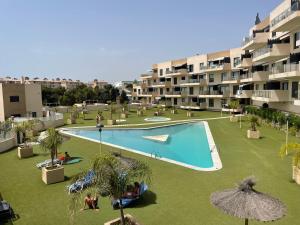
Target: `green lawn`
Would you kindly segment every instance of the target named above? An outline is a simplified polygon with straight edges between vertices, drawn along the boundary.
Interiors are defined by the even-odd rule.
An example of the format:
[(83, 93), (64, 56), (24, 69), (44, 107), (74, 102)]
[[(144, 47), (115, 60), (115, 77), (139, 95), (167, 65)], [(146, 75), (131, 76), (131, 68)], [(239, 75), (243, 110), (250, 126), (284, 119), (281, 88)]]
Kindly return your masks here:
[[(149, 109), (145, 111), (143, 116), (137, 116), (136, 112), (137, 111), (133, 109), (129, 111), (129, 115), (125, 122), (119, 123), (122, 124), (138, 124), (145, 123), (144, 119), (148, 117), (153, 117), (156, 110), (157, 109)], [(96, 122), (96, 119), (97, 111), (90, 111), (89, 113), (85, 115), (85, 121), (80, 113), (79, 118), (76, 122), (76, 126), (95, 126)], [(173, 121), (180, 120), (184, 120), (189, 119), (186, 115), (187, 111), (179, 109), (177, 114), (171, 114), (170, 108), (166, 110), (168, 111), (163, 112), (163, 117), (167, 117), (172, 119)], [(194, 115), (193, 119), (199, 119), (216, 117), (220, 117), (222, 113), (218, 112), (198, 111), (193, 111)], [(105, 119), (102, 123), (106, 124), (106, 119), (111, 117), (109, 111), (103, 111), (103, 115)], [(120, 119), (120, 112), (116, 112), (118, 113), (113, 114), (113, 119)], [(69, 113), (65, 113), (64, 115), (65, 121), (66, 122), (70, 115)], [(228, 114), (223, 113), (223, 116), (228, 116)], [(75, 126), (73, 125), (66, 125), (69, 126)]]
[[(243, 224), (242, 220), (225, 215), (210, 204), (210, 194), (215, 191), (233, 187), (235, 183), (248, 176), (255, 175), (258, 180), (257, 189), (279, 198), (287, 205), (288, 214), (285, 218), (271, 224), (282, 225), (295, 225), (299, 223), (300, 187), (291, 181), (291, 159), (287, 158), (283, 160), (278, 156), (278, 149), (285, 141), (284, 133), (267, 127), (259, 127), (264, 137), (259, 140), (248, 140), (245, 136), (248, 125), (244, 124), (241, 131), (237, 123), (230, 123), (228, 119), (208, 121), (221, 156), (223, 169), (216, 172), (199, 172), (179, 166), (124, 151), (124, 155), (148, 161), (153, 171), (153, 181), (150, 187), (151, 192), (146, 193), (142, 202), (124, 211), (133, 215), (137, 220), (146, 225), (200, 225), (232, 225)], [(0, 190), (4, 198), (11, 203), (15, 211), (21, 217), (13, 224), (69, 224), (68, 209), (69, 198), (65, 188), (69, 181), (47, 186), (41, 180), (41, 171), (35, 168), (35, 164), (49, 157), (35, 148), (34, 150), (38, 155), (32, 158), (19, 160), (15, 150), (0, 154)], [(75, 138), (73, 138), (61, 147), (60, 152), (68, 151), (73, 156), (81, 156), (85, 160), (78, 164), (65, 166), (65, 176), (71, 177), (83, 169), (89, 167), (91, 161), (98, 152), (100, 146), (95, 143)], [(79, 212), (76, 217), (77, 224), (84, 225), (98, 225), (119, 216), (119, 212), (111, 209), (109, 198), (103, 198), (100, 204), (101, 208), (100, 212), (87, 211)], [(214, 117), (220, 113), (201, 112), (198, 117)], [(95, 121), (85, 120), (80, 125), (88, 124), (93, 125)], [(104, 145), (104, 151), (110, 151), (117, 150)], [(132, 118), (132, 122), (140, 122), (140, 118)], [(185, 119), (184, 115), (180, 114), (177, 119)], [(261, 224), (252, 220), (249, 224)]]

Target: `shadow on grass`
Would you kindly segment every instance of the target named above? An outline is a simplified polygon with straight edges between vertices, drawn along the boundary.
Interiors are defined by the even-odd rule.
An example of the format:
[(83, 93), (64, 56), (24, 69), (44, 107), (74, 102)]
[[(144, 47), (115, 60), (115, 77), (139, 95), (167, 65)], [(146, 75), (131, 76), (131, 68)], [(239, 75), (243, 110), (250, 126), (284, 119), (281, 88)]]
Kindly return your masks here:
[(0, 218), (0, 225), (13, 225), (16, 220), (17, 222), (18, 218), (19, 220), (20, 218), (19, 214), (16, 214), (12, 208), (11, 210), (11, 215), (7, 215), (6, 217), (4, 216)]
[(127, 207), (128, 208), (142, 208), (148, 206), (148, 205), (157, 204), (156, 202), (157, 196), (154, 192), (148, 190), (148, 191), (145, 192), (142, 196)]

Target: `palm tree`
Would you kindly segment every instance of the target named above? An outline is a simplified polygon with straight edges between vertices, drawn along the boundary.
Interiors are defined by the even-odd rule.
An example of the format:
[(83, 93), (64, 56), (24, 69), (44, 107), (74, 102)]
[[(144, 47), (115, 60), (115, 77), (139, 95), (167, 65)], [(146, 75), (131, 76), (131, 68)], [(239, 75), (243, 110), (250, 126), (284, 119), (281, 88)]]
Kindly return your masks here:
[[(235, 100), (234, 101), (230, 101), (228, 105), (231, 110), (232, 108), (233, 114), (232, 114), (234, 117), (234, 110), (238, 109), (240, 106), (239, 102)], [(231, 114), (231, 111), (230, 112)]]
[(251, 127), (251, 131), (256, 131), (256, 127), (259, 126), (258, 117), (256, 116), (250, 116), (250, 119), (249, 119)]
[[(94, 181), (93, 179), (92, 185), (87, 188), (89, 190), (94, 190), (96, 189), (98, 193), (104, 193), (114, 199), (119, 201), (119, 205), (121, 220), (121, 224), (125, 225), (125, 219), (122, 204), (122, 198), (125, 194), (128, 185), (132, 184), (137, 181), (142, 181), (144, 180), (149, 183), (151, 175), (151, 170), (148, 165), (143, 162), (133, 159), (122, 157), (118, 157), (108, 154), (102, 154), (94, 160), (93, 164), (91, 169), (95, 172)], [(74, 210), (76, 202), (76, 199), (81, 195), (73, 194), (72, 197), (71, 205)], [(86, 174), (85, 172), (75, 179), (84, 177)]]
[(58, 147), (62, 144), (63, 140), (63, 138), (59, 131), (54, 129), (55, 128), (49, 128), (47, 131), (47, 137), (40, 142), (40, 145), (42, 149), (46, 151), (50, 151), (51, 156), (51, 160), (52, 168), (54, 165), (54, 158), (57, 158), (57, 151)]
[[(300, 169), (300, 144), (298, 143), (288, 143), (287, 145), (285, 144), (281, 146), (280, 151), (279, 153), (282, 158), (288, 156), (292, 155), (293, 159), (293, 167), (297, 169)], [(293, 178), (295, 175), (296, 174), (293, 174)]]

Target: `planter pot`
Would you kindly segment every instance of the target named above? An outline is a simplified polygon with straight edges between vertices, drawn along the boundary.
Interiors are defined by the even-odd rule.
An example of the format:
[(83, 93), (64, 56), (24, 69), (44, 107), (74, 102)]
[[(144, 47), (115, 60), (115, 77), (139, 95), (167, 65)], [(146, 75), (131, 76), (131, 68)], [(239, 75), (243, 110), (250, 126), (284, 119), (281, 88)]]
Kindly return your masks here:
[(139, 116), (143, 116), (143, 111), (137, 111), (137, 115)]
[(45, 184), (51, 184), (60, 182), (64, 181), (64, 167), (60, 166), (57, 166), (53, 168), (47, 168), (43, 167), (42, 170), (42, 179)]
[[(135, 221), (135, 220), (130, 214), (126, 214), (125, 216), (125, 220), (128, 221), (130, 221), (130, 224), (133, 225), (140, 225), (139, 223)], [(121, 219), (119, 218), (112, 220), (105, 223), (103, 224), (106, 225), (120, 225), (121, 223)]]
[(252, 139), (259, 139), (260, 137), (260, 132), (258, 131), (247, 130), (247, 138)]
[(23, 158), (27, 158), (33, 156), (33, 149), (31, 145), (27, 145), (29, 146), (24, 146), (18, 147), (18, 156), (21, 160)]
[(234, 116), (230, 116), (230, 122), (238, 122), (238, 117)]
[(193, 112), (187, 112), (187, 117), (193, 117), (194, 116)]
[(123, 119), (128, 118), (128, 114), (126, 113), (121, 113), (121, 118)]
[(300, 185), (300, 169), (298, 167), (294, 166), (293, 167), (293, 177), (292, 177), (295, 182), (299, 185)]
[(67, 119), (67, 124), (75, 124), (76, 123), (76, 119), (69, 119), (71, 118)]
[(177, 114), (177, 110), (171, 110), (171, 114)]
[(109, 119), (107, 121), (107, 125), (116, 125), (116, 120), (112, 119), (113, 120)]

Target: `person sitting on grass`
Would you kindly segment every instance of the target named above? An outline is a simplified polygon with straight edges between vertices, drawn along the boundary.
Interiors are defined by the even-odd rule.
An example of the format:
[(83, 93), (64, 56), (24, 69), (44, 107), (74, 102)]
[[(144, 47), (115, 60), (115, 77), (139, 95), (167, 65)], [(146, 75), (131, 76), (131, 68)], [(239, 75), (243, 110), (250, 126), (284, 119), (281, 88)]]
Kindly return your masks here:
[(84, 207), (80, 210), (82, 211), (86, 209), (86, 206), (88, 206), (88, 209), (92, 209), (98, 211), (99, 211), (98, 204), (98, 198), (97, 196), (93, 197), (92, 198), (90, 193), (87, 193), (86, 197), (84, 199)]
[(71, 159), (71, 156), (67, 153), (69, 152), (65, 152), (64, 155), (59, 157), (59, 161), (60, 159), (61, 161), (66, 162)]

